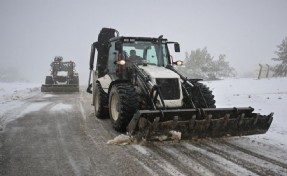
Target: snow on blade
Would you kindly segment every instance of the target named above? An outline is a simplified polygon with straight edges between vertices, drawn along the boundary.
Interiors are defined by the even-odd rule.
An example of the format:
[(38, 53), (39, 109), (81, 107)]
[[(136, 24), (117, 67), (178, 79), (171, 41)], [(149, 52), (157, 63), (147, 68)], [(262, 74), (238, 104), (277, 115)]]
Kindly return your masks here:
[(171, 136), (172, 134), (171, 139), (174, 140), (179, 140), (177, 141), (181, 140), (181, 132), (173, 131), (174, 130), (170, 131)]
[(160, 135), (159, 137), (158, 135), (158, 140), (160, 141), (164, 141), (168, 139), (168, 136), (164, 135)]
[(107, 144), (118, 145), (126, 145), (132, 143), (133, 140), (132, 137), (127, 135), (122, 134), (118, 136), (117, 136), (113, 139), (108, 141)]
[(181, 139), (181, 132), (176, 131), (173, 130), (169, 131), (169, 135), (161, 134), (163, 135), (155, 136), (155, 139), (157, 139), (162, 142), (168, 140), (180, 141)]

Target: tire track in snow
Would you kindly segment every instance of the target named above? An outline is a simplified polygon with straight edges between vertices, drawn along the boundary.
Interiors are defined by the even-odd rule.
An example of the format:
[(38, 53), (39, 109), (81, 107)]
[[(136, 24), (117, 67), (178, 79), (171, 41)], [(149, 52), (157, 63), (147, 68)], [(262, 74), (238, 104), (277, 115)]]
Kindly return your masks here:
[(148, 166), (143, 162), (140, 160), (136, 158), (133, 159), (137, 161), (136, 162), (140, 164), (149, 174), (150, 175), (154, 176), (158, 176), (160, 175), (155, 172)]
[(192, 170), (192, 175), (200, 175), (209, 176), (216, 175), (211, 170), (203, 165), (201, 164), (203, 163), (198, 162), (198, 159), (196, 159), (195, 155), (189, 155), (185, 153), (180, 150), (179, 146), (160, 146), (161, 150), (162, 150), (170, 155), (171, 155), (179, 162), (186, 167)]
[(224, 158), (245, 168), (250, 171), (259, 175), (281, 175), (278, 173), (283, 173), (283, 175), (287, 173), (284, 168), (281, 167), (269, 162), (253, 156), (238, 150), (230, 147), (223, 144), (217, 144), (213, 142), (211, 143), (202, 142), (200, 143), (195, 143), (194, 145), (198, 147), (206, 150), (209, 152), (219, 155)]
[[(180, 145), (175, 146), (163, 145), (158, 146), (153, 144), (151, 144), (150, 149), (157, 153), (164, 158), (169, 161), (175, 166), (181, 170), (179, 171), (184, 171), (192, 175), (201, 175), (208, 176), (217, 175), (218, 171), (214, 170), (214, 169), (209, 167), (209, 166), (204, 165), (204, 163), (199, 161), (197, 157), (199, 157), (194, 155), (189, 155), (189, 157), (186, 157), (186, 155), (187, 154), (178, 152), (179, 150), (178, 151)], [(233, 175), (230, 172), (229, 175)]]
[(231, 139), (230, 138), (226, 139), (220, 139), (226, 142), (230, 143), (234, 145), (245, 149), (261, 155), (266, 156), (274, 160), (278, 161), (287, 165), (287, 153), (286, 146), (282, 145), (280, 146), (269, 143), (267, 144), (261, 141), (258, 142), (254, 140), (247, 137), (242, 137), (238, 138)]
[[(57, 133), (57, 138), (59, 147), (57, 148), (63, 153), (61, 153), (65, 159), (64, 158), (63, 167), (59, 168), (61, 174), (68, 175), (72, 173), (72, 175), (94, 175), (93, 166), (88, 155), (84, 152), (84, 146), (80, 143), (82, 142), (81, 137), (83, 133), (83, 127), (85, 123), (85, 118), (84, 120), (85, 113), (83, 109), (79, 109), (71, 108), (76, 105), (81, 103), (76, 98), (71, 98), (70, 102), (65, 102), (60, 99), (60, 101), (55, 102), (53, 107), (49, 108), (49, 112), (52, 112), (53, 116), (59, 116), (55, 120), (56, 129)], [(82, 118), (77, 118), (82, 116)]]
[(78, 102), (80, 109), (81, 114), (84, 120), (85, 121), (86, 121), (86, 117), (87, 117), (86, 113), (83, 107), (84, 98), (82, 92), (81, 92), (80, 96), (78, 98)]
[(215, 170), (216, 175), (254, 175), (254, 173), (249, 171), (246, 169), (224, 158), (219, 155), (212, 153), (202, 148), (196, 147), (195, 145), (189, 144), (186, 143), (181, 146), (177, 147), (178, 150), (185, 155), (189, 157), (195, 158), (195, 160), (203, 165), (208, 168), (213, 168), (213, 170)]
[[(100, 137), (105, 141), (107, 141), (110, 139), (115, 135), (117, 135), (116, 132), (113, 132), (112, 127), (109, 123), (108, 125), (109, 127), (108, 129), (105, 125), (107, 119), (99, 119), (94, 115), (94, 111), (91, 112), (91, 111), (84, 108), (92, 105), (85, 103), (91, 101), (85, 97), (84, 96), (81, 91), (81, 93), (78, 98), (78, 102), (79, 106), (77, 107), (79, 110), (84, 121), (84, 127), (87, 133), (90, 132), (90, 134), (94, 134), (91, 136), (95, 136)], [(98, 128), (102, 129), (100, 130), (102, 134), (103, 135), (99, 135), (95, 134), (95, 129), (100, 129)], [(103, 134), (104, 133), (106, 134)]]
[(153, 171), (156, 172), (160, 172), (157, 174), (162, 175), (175, 175), (179, 176), (190, 175), (190, 173), (183, 173), (183, 172), (178, 170), (174, 165), (173, 161), (168, 161), (157, 153), (151, 150), (151, 149), (144, 146), (138, 145), (132, 145), (132, 147), (137, 151), (133, 153), (139, 157), (137, 159), (141, 161), (142, 163)]
[(235, 149), (243, 152), (253, 156), (269, 162), (279, 166), (285, 169), (287, 169), (287, 164), (285, 164), (279, 161), (273, 159), (266, 156), (261, 155), (257, 153), (251, 151), (235, 145), (231, 143), (221, 140), (220, 139), (220, 143), (224, 144)]
[(80, 172), (79, 169), (76, 164), (74, 159), (72, 158), (67, 149), (65, 141), (63, 135), (62, 130), (60, 124), (60, 122), (58, 122), (57, 121), (56, 126), (58, 137), (57, 139), (59, 140), (60, 148), (64, 153), (68, 160), (69, 161), (64, 163), (65, 167), (64, 169), (67, 170), (72, 170), (73, 174), (78, 176), (79, 174), (80, 176)]
[[(210, 172), (215, 175), (239, 175), (252, 174), (252, 173), (245, 169), (219, 156), (209, 152), (203, 149), (195, 147), (194, 145), (188, 144), (181, 144), (183, 145), (176, 146), (168, 150), (172, 150), (178, 155), (180, 155), (180, 158), (186, 157), (192, 159), (192, 161), (197, 163), (201, 165), (201, 167), (205, 168)], [(204, 173), (203, 175), (208, 175)]]

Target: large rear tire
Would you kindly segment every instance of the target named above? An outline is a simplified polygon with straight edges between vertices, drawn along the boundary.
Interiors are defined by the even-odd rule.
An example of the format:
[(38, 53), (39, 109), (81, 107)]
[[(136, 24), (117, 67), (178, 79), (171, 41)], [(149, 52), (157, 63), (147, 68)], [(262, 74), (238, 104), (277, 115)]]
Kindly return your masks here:
[(108, 108), (108, 94), (105, 92), (100, 84), (101, 83), (96, 83), (94, 91), (94, 105), (95, 113), (96, 117), (100, 119), (104, 119), (109, 117), (109, 112), (107, 106)]
[(109, 94), (109, 110), (110, 118), (112, 122), (114, 129), (119, 132), (125, 132), (127, 126), (132, 118), (134, 114), (138, 109), (138, 104), (137, 95), (133, 86), (127, 83), (120, 83), (122, 84), (117, 84), (113, 85)]
[(197, 108), (216, 108), (214, 97), (211, 90), (205, 85), (201, 83), (197, 82), (192, 84), (194, 84), (194, 87), (189, 86), (188, 84), (184, 84), (185, 87), (187, 91), (191, 97), (186, 97), (188, 96), (185, 94), (184, 93), (185, 99), (185, 105), (189, 108), (191, 108), (191, 105), (187, 99), (189, 99), (191, 98), (192, 101), (196, 107)]

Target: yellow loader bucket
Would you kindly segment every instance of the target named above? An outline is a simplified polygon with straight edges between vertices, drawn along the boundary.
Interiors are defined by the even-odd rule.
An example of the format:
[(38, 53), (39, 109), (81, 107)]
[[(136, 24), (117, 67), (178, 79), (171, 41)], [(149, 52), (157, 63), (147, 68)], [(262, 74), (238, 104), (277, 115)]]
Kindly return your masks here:
[(258, 113), (253, 113), (254, 109), (250, 107), (245, 107), (243, 108), (215, 108), (193, 109), (162, 110), (140, 110), (134, 115), (127, 128), (128, 132), (138, 138), (144, 138), (147, 140), (153, 140), (160, 139), (161, 136), (165, 135), (167, 140), (172, 138), (171, 131), (181, 132), (181, 139), (194, 139), (210, 137), (213, 138), (225, 136), (241, 136), (259, 134), (263, 134), (267, 132), (273, 120), (273, 113), (266, 115), (262, 115)]

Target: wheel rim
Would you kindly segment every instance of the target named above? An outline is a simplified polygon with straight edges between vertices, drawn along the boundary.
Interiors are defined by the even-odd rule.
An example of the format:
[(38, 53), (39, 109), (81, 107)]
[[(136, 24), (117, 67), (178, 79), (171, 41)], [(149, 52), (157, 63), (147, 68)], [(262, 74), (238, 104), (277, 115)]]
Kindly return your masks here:
[(111, 98), (111, 105), (110, 109), (113, 120), (116, 121), (118, 119), (119, 113), (118, 107), (119, 97), (115, 94), (113, 94)]

